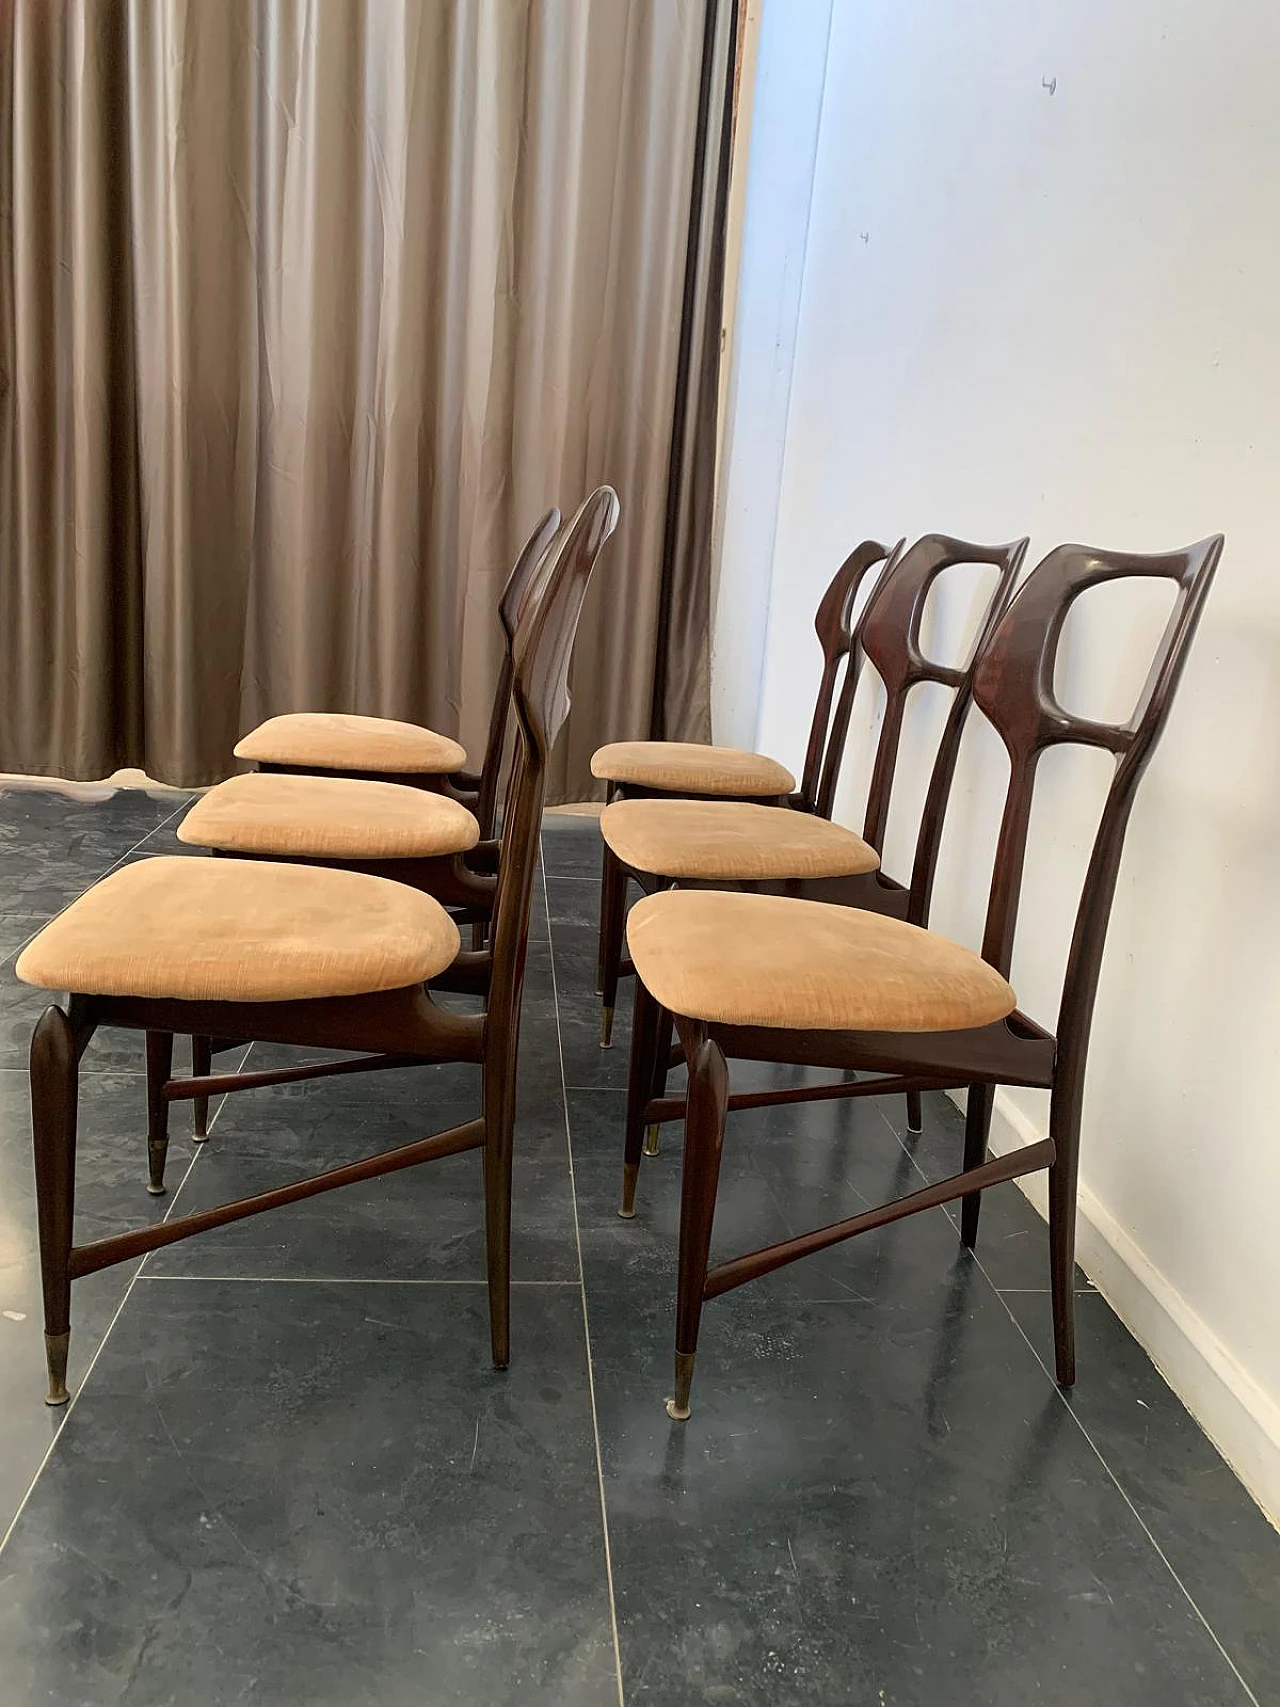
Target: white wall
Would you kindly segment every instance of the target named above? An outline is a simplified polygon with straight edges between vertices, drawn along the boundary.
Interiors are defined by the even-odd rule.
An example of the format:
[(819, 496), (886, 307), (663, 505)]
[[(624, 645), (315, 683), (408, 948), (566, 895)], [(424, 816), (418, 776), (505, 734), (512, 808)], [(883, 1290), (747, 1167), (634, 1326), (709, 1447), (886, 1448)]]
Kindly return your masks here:
[[(781, 474), (759, 724), (718, 732), (799, 764), (816, 666), (810, 615), (827, 576), (857, 537), (940, 530), (990, 541), (1031, 533), (1031, 562), (1063, 538), (1154, 551), (1225, 531), (1227, 550), (1174, 715), (1140, 794), (1129, 837), (1100, 989), (1085, 1111), (1081, 1248), (1085, 1262), (1264, 1503), (1280, 1513), (1280, 1244), (1274, 1226), (1280, 1179), (1273, 1072), (1280, 1019), (1280, 581), (1274, 531), (1280, 447), (1280, 130), (1274, 122), (1280, 7), (1267, 0), (996, 0), (834, 0)], [(1080, 874), (1108, 761), (1054, 753), (1044, 766), (1014, 978), (1023, 1007), (1052, 1024), (1071, 919), (1061, 885)], [(966, 739), (934, 923), (976, 947), (1006, 764), (994, 735), (976, 725)], [(1093, 594), (1072, 620), (1060, 690), (1071, 708), (1123, 712), (1165, 607), (1109, 591)], [(1004, 1095), (995, 1139), (1004, 1146), (1045, 1126), (1043, 1098)], [(748, 187), (748, 226), (795, 218), (763, 174)], [(767, 357), (740, 330), (739, 364)], [(886, 864), (903, 870), (901, 823)], [(813, 124), (812, 105), (794, 114), (800, 136)], [(736, 571), (725, 554), (723, 598)]]
[[(740, 240), (717, 523), (720, 574), (712, 644), (712, 716), (721, 742), (750, 747), (754, 732), (764, 660), (771, 571), (831, 13), (832, 0), (805, 0), (799, 5), (773, 0), (748, 38), (756, 56), (747, 146), (747, 205)], [(754, 4), (747, 15), (750, 26), (758, 9)]]

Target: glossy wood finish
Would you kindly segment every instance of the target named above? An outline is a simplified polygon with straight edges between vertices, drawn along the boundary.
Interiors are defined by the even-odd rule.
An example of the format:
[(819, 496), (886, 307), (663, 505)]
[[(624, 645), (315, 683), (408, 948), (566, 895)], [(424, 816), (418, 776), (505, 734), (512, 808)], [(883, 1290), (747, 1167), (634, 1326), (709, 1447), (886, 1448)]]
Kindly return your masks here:
[[(976, 1236), (980, 1193), (988, 1185), (1047, 1167), (1049, 1172), (1051, 1281), (1057, 1379), (1064, 1388), (1075, 1380), (1073, 1273), (1080, 1117), (1088, 1044), (1099, 971), (1127, 824), (1137, 787), (1165, 723), (1223, 549), (1220, 535), (1182, 551), (1146, 557), (1066, 545), (1049, 554), (1029, 577), (981, 651), (973, 677), (973, 698), (1005, 743), (1010, 769), (987, 911), (982, 956), (1007, 976), (1012, 955), (1038, 760), (1050, 746), (1069, 743), (1098, 746), (1117, 758), (1079, 899), (1054, 1038), (1022, 1014), (974, 1031), (895, 1035), (708, 1026), (677, 1015), (691, 1073), (686, 1128), (686, 1166), (679, 1266), (674, 1417), (686, 1416), (701, 1301), (798, 1258), (937, 1203), (962, 1198), (962, 1237), (970, 1244)], [(714, 1188), (708, 1191), (731, 1102), (723, 1076), (726, 1056), (832, 1067), (972, 1088), (961, 1171), (933, 1188), (732, 1260), (709, 1273), (706, 1262), (714, 1213)], [(1093, 586), (1123, 577), (1172, 580), (1178, 593), (1134, 714), (1123, 724), (1101, 723), (1065, 712), (1052, 690), (1061, 629), (1075, 600)], [(1041, 1085), (1051, 1092), (1050, 1137), (992, 1163), (986, 1159), (991, 1093), (997, 1083)], [(827, 1087), (825, 1095), (866, 1094), (861, 1085)], [(636, 1174), (624, 1174), (624, 1193), (634, 1207)], [(895, 1088), (892, 1078), (879, 1077), (876, 1093)]]
[[(548, 755), (567, 714), (569, 660), (586, 589), (600, 551), (616, 525), (619, 502), (605, 486), (587, 499), (532, 582), (513, 648), (513, 700), (518, 730), (515, 786), (504, 821), (497, 882), (486, 1010), (462, 1015), (438, 1006), (425, 986), (358, 996), (257, 1004), (105, 997), (73, 992), (68, 1014), (51, 1006), (37, 1024), (31, 1050), (33, 1131), (51, 1404), (64, 1402), (71, 1279), (157, 1247), (300, 1198), (472, 1147), (482, 1147), (492, 1356), (504, 1368), (509, 1358), (510, 1204), (516, 1061), (530, 903)], [(217, 1208), (79, 1247), (72, 1245), (78, 1066), (84, 1047), (99, 1025), (144, 1031), (156, 1069), (152, 1077), (148, 1142), (151, 1187), (162, 1189), (168, 1105), (185, 1094), (208, 1095), (209, 1076), (185, 1084), (161, 1076), (172, 1034), (373, 1052), (367, 1066), (386, 1067), (388, 1057), (481, 1063), (483, 1108), (479, 1119), (389, 1152)], [(256, 1082), (251, 1074), (243, 1086), (228, 1075), (220, 1088), (235, 1091)]]
[[(855, 612), (858, 596), (872, 569), (895, 560), (905, 545), (901, 539), (891, 553), (878, 541), (864, 540), (850, 552), (826, 588), (816, 611), (814, 625), (823, 659), (799, 790), (795, 795), (771, 803), (817, 812), (822, 777), (829, 773), (833, 792), (844, 740), (832, 733), (832, 717), (839, 689), (841, 705), (845, 703), (848, 680), (856, 680), (859, 661)], [(602, 883), (598, 949), (597, 989), (603, 1004), (602, 1044), (608, 1046), (619, 977), (631, 971), (623, 955), (627, 877), (607, 844), (602, 849)], [(610, 782), (606, 799), (690, 797), (669, 792)]]
[[(328, 866), (389, 878), (424, 891), (455, 911), (460, 923), (472, 923), (472, 949), (479, 959), (480, 978), (466, 987), (483, 989), (489, 961), (486, 947), (489, 922), (496, 893), (496, 877), (486, 866), (497, 862), (485, 855), (492, 852), (504, 758), (511, 733), (515, 638), (518, 621), (536, 584), (536, 572), (544, 562), (561, 524), (561, 512), (554, 506), (543, 515), (523, 547), (499, 599), (498, 614), (504, 637), (502, 667), (493, 700), (483, 770), (477, 775), (460, 774), (450, 779), (431, 774), (320, 772), (308, 773), (419, 786), (430, 792), (442, 792), (466, 804), (478, 820), (481, 836), (479, 851), (417, 859), (375, 860), (313, 858), (306, 855), (236, 855), (296, 864)], [(214, 1048), (211, 1039), (192, 1038), (193, 1077), (209, 1076)], [(193, 1107), (193, 1135), (199, 1140), (207, 1134), (208, 1098), (197, 1094)], [(258, 765), (265, 772), (299, 774), (296, 767)], [(156, 1079), (148, 1057), (149, 1095), (154, 1099)], [(508, 774), (508, 795), (513, 781)]]
[[(871, 911), (926, 924), (942, 830), (965, 723), (972, 704), (972, 685), (977, 662), (1009, 604), (1029, 541), (1024, 537), (1004, 545), (985, 545), (941, 535), (926, 535), (908, 549), (896, 548), (856, 627), (856, 644), (885, 685), (885, 704), (872, 767), (863, 836), (878, 853), (883, 851), (903, 730), (912, 693), (927, 682), (949, 689), (953, 697), (939, 738), (917, 834), (911, 886), (905, 886), (883, 870), (833, 878), (730, 882), (682, 883), (681, 887), (704, 887), (786, 895)], [(929, 595), (945, 571), (974, 563), (990, 565), (997, 571), (966, 659), (958, 665), (941, 664), (925, 657), (919, 638)], [(818, 809), (830, 813), (841, 756), (846, 744), (858, 674), (850, 668), (834, 711), (818, 795)], [(651, 1127), (682, 1113), (654, 1112), (646, 1090), (641, 1097), (639, 1087), (653, 1082), (653, 1097), (661, 1102), (665, 1079), (655, 1058), (650, 1066), (642, 1061), (629, 1081), (628, 1132), (634, 1126)], [(629, 880), (650, 894), (670, 884), (668, 876), (618, 867), (621, 887)], [(909, 1129), (920, 1130), (919, 1090), (906, 1087)], [(625, 898), (614, 895), (607, 904), (625, 914)], [(633, 1051), (642, 1045), (633, 1028)], [(654, 1041), (667, 1033), (660, 1025)]]

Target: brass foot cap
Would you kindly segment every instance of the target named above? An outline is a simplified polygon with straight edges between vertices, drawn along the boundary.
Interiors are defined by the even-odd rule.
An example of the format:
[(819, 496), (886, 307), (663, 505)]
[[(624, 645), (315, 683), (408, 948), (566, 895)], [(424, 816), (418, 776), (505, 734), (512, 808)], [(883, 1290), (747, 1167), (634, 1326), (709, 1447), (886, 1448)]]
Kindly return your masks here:
[(68, 1403), (70, 1395), (65, 1386), (58, 1391), (52, 1391), (46, 1395), (44, 1402), (48, 1407), (59, 1407)]
[(648, 1157), (654, 1157), (659, 1155), (659, 1140), (660, 1126), (656, 1122), (646, 1126), (643, 1147), (643, 1154)]
[(634, 1207), (620, 1206), (617, 1211), (618, 1218), (633, 1219), (636, 1213)]
[(192, 1141), (196, 1144), (202, 1144), (208, 1141), (208, 1132), (195, 1132), (192, 1136)]
[(681, 1421), (689, 1420), (692, 1412), (687, 1404), (682, 1407), (678, 1405), (675, 1399), (668, 1397), (665, 1402), (665, 1407), (670, 1420)]
[(600, 1048), (605, 1049), (610, 1048), (614, 1015), (614, 1009), (610, 1007), (602, 1008), (601, 1021)]
[(167, 1188), (163, 1185), (157, 1185), (148, 1183), (147, 1190), (149, 1194), (157, 1196), (166, 1194)]

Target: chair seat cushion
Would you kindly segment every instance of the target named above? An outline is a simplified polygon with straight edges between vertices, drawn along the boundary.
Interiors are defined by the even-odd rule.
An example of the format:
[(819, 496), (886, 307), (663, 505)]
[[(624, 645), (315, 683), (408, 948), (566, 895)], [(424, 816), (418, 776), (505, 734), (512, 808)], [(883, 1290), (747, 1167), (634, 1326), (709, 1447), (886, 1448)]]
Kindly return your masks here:
[(913, 1033), (965, 1029), (992, 1023), (1010, 1014), (1017, 1003), (1011, 986), (980, 957), (936, 933), (866, 911), (798, 899), (716, 891), (672, 890), (637, 901), (628, 916), (627, 937), (637, 972), (656, 1001), (673, 1012), (714, 1023), (796, 1029)]
[(435, 900), (419, 891), (383, 878), (321, 867), (229, 859), (163, 856), (142, 859), (103, 878), (41, 931), (24, 950), (14, 970), (23, 982), (48, 989), (75, 993), (202, 1001), (266, 1002), (362, 994), (411, 986), (442, 972), (457, 955), (461, 941), (455, 923)]
[(465, 767), (466, 751), (459, 743), (415, 724), (353, 714), (302, 712), (271, 717), (241, 738), (234, 748), (236, 757), (257, 762), (310, 769), (447, 775)]
[(592, 775), (599, 779), (685, 794), (775, 797), (790, 794), (796, 787), (794, 776), (784, 767), (768, 757), (735, 749), (688, 743), (640, 741), (613, 743), (596, 750), (591, 762)]
[(477, 844), (480, 831), (475, 817), (457, 802), (423, 789), (390, 783), (320, 776), (249, 772), (210, 789), (190, 810), (176, 831), (180, 842), (234, 853), (343, 860), (425, 858), (464, 852)]
[(639, 799), (613, 802), (600, 816), (601, 831), (608, 846), (622, 862), (636, 870), (676, 879), (725, 881), (834, 877), (874, 871), (880, 863), (875, 851), (852, 830), (797, 810), (734, 801)]

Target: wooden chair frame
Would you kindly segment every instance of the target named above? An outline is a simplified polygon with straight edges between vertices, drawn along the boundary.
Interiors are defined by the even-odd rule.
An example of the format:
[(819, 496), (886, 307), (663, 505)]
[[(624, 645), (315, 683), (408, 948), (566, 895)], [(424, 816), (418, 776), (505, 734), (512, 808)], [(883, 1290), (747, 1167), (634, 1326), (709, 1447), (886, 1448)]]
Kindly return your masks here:
[[(858, 672), (858, 622), (854, 614), (858, 595), (871, 570), (894, 561), (906, 543), (900, 539), (891, 551), (875, 540), (864, 540), (848, 555), (826, 588), (815, 614), (814, 628), (824, 657), (799, 788), (793, 795), (775, 797), (741, 796), (754, 803), (784, 806), (830, 818), (845, 743), (844, 737)], [(602, 998), (601, 1047), (610, 1046), (618, 981), (633, 970), (624, 950), (627, 874), (606, 844), (603, 849), (597, 992)], [(607, 800), (658, 798), (695, 798), (699, 795), (614, 782), (608, 786)], [(717, 795), (708, 797), (720, 800), (733, 797)]]
[[(481, 838), (477, 846), (463, 853), (420, 859), (384, 860), (313, 859), (292, 855), (274, 856), (289, 863), (330, 866), (386, 877), (425, 891), (472, 925), (472, 949), (450, 968), (456, 978), (468, 978), (467, 988), (484, 991), (490, 962), (484, 951), (495, 897), (498, 844), (494, 838), (501, 776), (511, 726), (515, 637), (522, 608), (562, 522), (561, 512), (553, 505), (539, 520), (520, 553), (499, 597), (498, 613), (503, 635), (503, 658), (492, 702), (484, 759), (479, 774), (360, 772), (259, 763), (254, 768), (269, 774), (298, 774), (393, 783), (443, 794), (467, 807), (477, 819)], [(231, 1037), (191, 1037), (192, 1073), (199, 1077), (211, 1075), (214, 1056), (242, 1045), (245, 1040)], [(173, 1050), (156, 1039), (147, 1047), (148, 1080), (169, 1074)], [(193, 1099), (193, 1136), (198, 1143), (207, 1137), (209, 1097), (201, 1094)], [(320, 1075), (300, 1070), (298, 1078)], [(235, 853), (232, 857), (272, 858)], [(148, 1092), (154, 1100), (154, 1082)]]
[[(970, 1030), (915, 1034), (795, 1031), (781, 1028), (724, 1026), (677, 1014), (676, 1022), (690, 1070), (683, 1168), (674, 1393), (667, 1406), (674, 1420), (686, 1419), (703, 1304), (743, 1283), (863, 1232), (959, 1198), (962, 1202), (961, 1241), (974, 1246), (982, 1190), (1039, 1169), (1048, 1169), (1050, 1263), (1057, 1380), (1066, 1388), (1076, 1379), (1073, 1276), (1080, 1123), (1086, 1061), (1100, 967), (1126, 830), (1136, 791), (1165, 723), (1221, 554), (1222, 536), (1214, 536), (1182, 551), (1145, 557), (1065, 544), (1049, 554), (1027, 579), (984, 650), (974, 677), (974, 700), (1004, 741), (1010, 764), (982, 946), (982, 957), (1006, 978), (1010, 970), (1037, 766), (1047, 748), (1072, 743), (1100, 748), (1116, 758), (1080, 896), (1054, 1035), (1019, 1010), (1000, 1022)], [(843, 1097), (971, 1087), (961, 1172), (900, 1199), (710, 1267), (708, 1258), (728, 1107), (756, 1106), (783, 1097), (730, 1098), (726, 1059), (748, 1059), (868, 1072), (874, 1077), (825, 1089)], [(1074, 600), (1091, 587), (1126, 577), (1174, 580), (1177, 596), (1134, 713), (1123, 725), (1099, 722), (1063, 711), (1054, 694), (1054, 668), (1062, 627)], [(1051, 1095), (1050, 1136), (992, 1161), (986, 1158), (990, 1102), (997, 1084), (1046, 1088)], [(625, 1167), (639, 1171), (639, 1130), (628, 1133)], [(638, 1024), (656, 1005), (638, 983)]]
[[(884, 571), (858, 625), (857, 652), (871, 663), (885, 686), (885, 706), (868, 792), (862, 839), (882, 854), (902, 734), (911, 693), (923, 682), (950, 688), (953, 700), (939, 738), (918, 831), (911, 883), (906, 886), (882, 870), (840, 877), (738, 881), (680, 881), (678, 887), (727, 889), (790, 896), (867, 910), (919, 924), (926, 924), (946, 809), (972, 695), (973, 676), (982, 651), (1011, 600), (1029, 542), (1026, 536), (1004, 545), (989, 546), (940, 535), (926, 535), (905, 551), (899, 546)], [(683, 1115), (683, 1100), (665, 1097), (667, 1071), (683, 1054), (671, 1050), (672, 1019), (663, 1011), (655, 1018), (638, 997), (631, 1040), (627, 1132), (644, 1129), (643, 1154), (657, 1155), (660, 1124)], [(964, 663), (956, 666), (936, 663), (924, 656), (919, 635), (930, 591), (948, 569), (970, 563), (990, 564), (998, 573)], [(849, 669), (830, 726), (823, 771), (835, 777), (846, 741), (859, 672)], [(673, 885), (670, 877), (625, 867), (625, 876), (649, 894)], [(912, 1132), (922, 1130), (920, 1091), (907, 1090), (907, 1120)], [(627, 1219), (632, 1207), (626, 1192), (620, 1213)], [(830, 801), (824, 790), (818, 798), (830, 811)]]
[[(618, 501), (611, 488), (601, 487), (587, 499), (544, 567), (514, 645), (513, 688), (518, 734), (514, 789), (503, 832), (495, 899), (492, 965), (485, 1013), (462, 1015), (439, 1007), (425, 985), (358, 996), (257, 1003), (124, 998), (72, 991), (68, 1010), (51, 1005), (37, 1022), (31, 1048), (33, 1135), (50, 1404), (66, 1403), (71, 1283), (77, 1278), (222, 1225), (344, 1185), (470, 1149), (482, 1149), (492, 1355), (497, 1368), (509, 1362), (510, 1211), (517, 1048), (530, 904), (548, 756), (568, 712), (568, 664), (585, 591), (598, 554), (617, 523)], [(79, 1061), (94, 1031), (104, 1024), (147, 1033), (149, 1055), (158, 1055), (149, 1098), (148, 1152), (152, 1181), (163, 1177), (169, 1103), (199, 1095), (235, 1091), (299, 1076), (294, 1072), (172, 1079), (167, 1074), (174, 1032), (364, 1052), (341, 1069), (359, 1071), (414, 1062), (470, 1061), (482, 1066), (483, 1112), (471, 1121), (404, 1146), (228, 1204), (82, 1245), (72, 1243)]]

